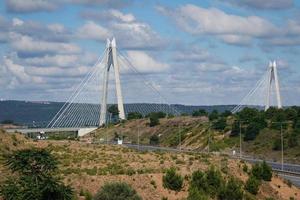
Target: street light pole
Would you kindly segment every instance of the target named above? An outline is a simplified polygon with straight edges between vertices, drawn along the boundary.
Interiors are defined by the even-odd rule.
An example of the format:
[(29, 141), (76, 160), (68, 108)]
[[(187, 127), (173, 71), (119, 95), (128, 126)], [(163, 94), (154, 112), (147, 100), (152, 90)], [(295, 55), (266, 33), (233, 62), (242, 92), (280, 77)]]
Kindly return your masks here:
[(180, 124), (178, 124), (179, 128), (179, 150), (181, 153), (181, 133), (180, 128), (181, 128)]
[(283, 159), (283, 155), (284, 157), (283, 152), (283, 144), (284, 146), (283, 138), (282, 123), (280, 123), (280, 127), (281, 139), (281, 169), (283, 172), (283, 161), (284, 163)]
[(211, 131), (211, 123), (209, 123), (208, 132), (208, 155), (210, 152), (210, 145)]
[(140, 150), (140, 135), (139, 130), (140, 132), (139, 123), (138, 126), (138, 150)]
[(240, 123), (242, 123), (240, 120), (239, 127), (240, 131), (239, 134), (240, 138), (239, 136), (240, 141), (240, 145), (238, 146), (240, 146), (240, 150), (239, 155), (240, 153), (239, 157), (240, 155), (240, 159), (242, 159), (242, 124)]

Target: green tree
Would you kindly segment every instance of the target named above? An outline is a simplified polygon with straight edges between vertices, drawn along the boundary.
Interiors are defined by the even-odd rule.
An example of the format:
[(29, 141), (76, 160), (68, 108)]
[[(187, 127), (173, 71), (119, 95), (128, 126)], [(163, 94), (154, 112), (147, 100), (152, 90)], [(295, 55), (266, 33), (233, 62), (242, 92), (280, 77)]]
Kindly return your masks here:
[(190, 183), (190, 187), (195, 188), (199, 191), (204, 192), (202, 193), (207, 192), (208, 188), (208, 185), (206, 175), (205, 173), (199, 170), (195, 171), (194, 171), (192, 175)]
[(196, 116), (194, 117), (199, 116), (206, 116), (209, 114), (205, 111), (207, 110), (202, 109), (198, 109), (200, 110), (193, 111), (192, 116)]
[(259, 133), (260, 131), (259, 127), (255, 122), (254, 124), (253, 122), (249, 124), (246, 129), (244, 139), (245, 141), (254, 140)]
[(191, 187), (190, 186), (188, 195), (187, 200), (209, 200), (209, 198), (203, 191), (199, 191), (197, 188)]
[(142, 200), (142, 199), (132, 187), (126, 183), (122, 182), (115, 182), (113, 183), (107, 183), (103, 186), (101, 187), (100, 191), (98, 191), (94, 198), (94, 200)]
[(117, 105), (112, 105), (108, 108), (108, 112), (112, 114), (112, 116), (116, 116), (119, 115), (119, 111)]
[(69, 186), (65, 186), (58, 177), (55, 177), (55, 171), (57, 168), (57, 163), (56, 159), (52, 156), (50, 152), (44, 149), (36, 149), (31, 149), (19, 150), (10, 154), (4, 155), (4, 163), (9, 169), (18, 176), (7, 179), (4, 183), (0, 188), (0, 194), (6, 199), (22, 200), (24, 199), (47, 200), (51, 199), (64, 200), (69, 200), (73, 199), (73, 189)]
[(158, 145), (159, 143), (159, 139), (158, 135), (155, 134), (151, 136), (150, 139), (149, 143), (152, 145)]
[(128, 120), (137, 119), (142, 119), (143, 117), (144, 116), (140, 113), (136, 112), (130, 112), (129, 114), (128, 112), (127, 118)]
[(169, 170), (168, 168), (163, 178), (163, 187), (168, 189), (176, 191), (180, 191), (182, 189), (183, 183), (183, 179), (181, 175), (177, 173), (176, 172), (175, 168), (170, 168)]
[(221, 200), (242, 200), (243, 198), (243, 191), (241, 182), (240, 182), (232, 177), (228, 181), (225, 186), (223, 186), (219, 194), (218, 195), (218, 199)]
[(235, 120), (232, 125), (230, 136), (235, 137), (233, 136), (238, 136), (240, 133), (240, 125), (239, 121)]
[(255, 177), (254, 176), (250, 176), (245, 185), (245, 189), (250, 193), (254, 195), (256, 195), (258, 193), (260, 185), (260, 181)]
[(289, 134), (288, 141), (288, 146), (291, 148), (297, 147), (298, 145), (298, 139), (297, 134), (298, 133), (294, 132), (290, 135)]
[(208, 190), (211, 197), (214, 197), (219, 191), (221, 187), (224, 183), (223, 184), (223, 179), (220, 171), (215, 169), (216, 168), (212, 167), (206, 172), (206, 177), (208, 186)]
[(213, 110), (209, 115), (209, 120), (212, 121), (218, 119), (219, 115), (218, 111), (217, 110)]
[(217, 121), (213, 122), (213, 128), (217, 130), (224, 130), (227, 125), (226, 118), (225, 118), (221, 117), (223, 118), (219, 118)]
[(273, 141), (273, 145), (272, 149), (276, 151), (277, 151), (281, 150), (282, 146), (281, 148), (281, 139), (278, 138)]
[(152, 127), (157, 126), (155, 125), (159, 125), (159, 119), (157, 115), (150, 115), (150, 119), (149, 117), (150, 122), (149, 126)]
[(270, 181), (271, 181), (272, 177), (272, 168), (264, 161), (260, 164), (256, 164), (252, 167), (251, 174), (254, 177), (259, 180)]

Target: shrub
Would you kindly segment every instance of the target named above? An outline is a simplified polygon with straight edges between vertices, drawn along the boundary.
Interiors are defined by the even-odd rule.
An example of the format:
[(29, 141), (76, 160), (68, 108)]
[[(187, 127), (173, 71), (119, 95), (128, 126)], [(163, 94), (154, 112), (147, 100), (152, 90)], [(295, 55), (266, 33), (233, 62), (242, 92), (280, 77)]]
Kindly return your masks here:
[(257, 194), (259, 190), (260, 182), (255, 176), (250, 176), (250, 177), (247, 181), (245, 185), (245, 189), (250, 193), (255, 195)]
[(130, 112), (129, 114), (128, 112), (127, 120), (138, 119), (144, 118), (142, 117), (144, 116), (140, 113), (136, 112)]
[(223, 179), (219, 170), (216, 170), (212, 167), (206, 172), (207, 176), (208, 191), (211, 197), (216, 195), (223, 184)]
[(251, 172), (252, 176), (254, 176), (256, 179), (261, 180), (267, 181), (271, 181), (272, 175), (272, 170), (270, 166), (264, 161), (263, 163), (259, 164), (255, 164), (252, 168)]
[(153, 115), (151, 115), (149, 119), (150, 119), (150, 123), (149, 126), (152, 127), (153, 127), (159, 124), (159, 118), (157, 116)]
[(205, 195), (203, 191), (199, 191), (197, 188), (191, 187), (190, 187), (188, 195), (187, 200), (209, 200), (208, 196), (206, 194)]
[(163, 187), (168, 189), (176, 191), (180, 191), (182, 189), (183, 183), (183, 179), (181, 175), (176, 173), (176, 172), (175, 168), (171, 168), (167, 170), (165, 175), (163, 177)]
[(223, 186), (218, 196), (218, 199), (223, 200), (239, 200), (243, 199), (243, 195), (242, 184), (238, 181), (232, 177), (231, 177), (225, 186)]
[(277, 151), (281, 150), (282, 146), (281, 148), (281, 139), (275, 139), (273, 143), (273, 145), (272, 149), (276, 151)]
[(120, 182), (121, 183), (117, 182), (113, 183), (107, 183), (103, 186), (101, 188), (99, 192), (95, 195), (94, 200), (140, 200), (142, 199), (131, 186), (126, 183)]
[(221, 118), (219, 119), (215, 122), (213, 124), (213, 128), (217, 130), (224, 130), (226, 126), (227, 125), (226, 120), (225, 118)]
[(250, 123), (246, 129), (246, 130), (244, 138), (245, 141), (254, 140), (259, 133), (260, 129), (259, 130), (259, 125), (255, 123)]
[(198, 109), (200, 110), (193, 111), (192, 116), (196, 116), (194, 117), (199, 116), (206, 116), (209, 114), (203, 109)]
[(208, 186), (206, 178), (206, 174), (201, 171), (197, 170), (198, 171), (193, 172), (192, 177), (190, 183), (190, 187), (191, 187), (200, 191), (204, 191), (203, 192), (207, 190), (208, 188)]
[(150, 139), (149, 143), (152, 145), (158, 145), (159, 143), (159, 139), (158, 135), (155, 134), (151, 136)]

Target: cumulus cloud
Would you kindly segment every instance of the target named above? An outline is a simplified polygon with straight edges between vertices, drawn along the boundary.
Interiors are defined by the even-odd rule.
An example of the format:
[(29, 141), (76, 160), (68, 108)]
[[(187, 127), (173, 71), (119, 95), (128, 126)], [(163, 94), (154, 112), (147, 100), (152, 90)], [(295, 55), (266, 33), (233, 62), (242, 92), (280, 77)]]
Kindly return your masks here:
[(146, 53), (141, 51), (127, 51), (127, 55), (133, 66), (139, 70), (139, 72), (146, 73), (155, 72), (159, 72), (166, 71), (168, 68), (169, 70), (169, 65), (156, 60), (152, 57)]
[(265, 1), (259, 0), (228, 0), (225, 2), (229, 2), (236, 5), (243, 6), (251, 8), (260, 9), (287, 9), (293, 7), (294, 4), (294, 0), (263, 0)]
[[(109, 9), (111, 10), (101, 12), (97, 12), (91, 11), (81, 13), (82, 17), (89, 20), (88, 22), (78, 29), (77, 34), (82, 38), (87, 38), (95, 40), (104, 40), (108, 37), (117, 37), (118, 47), (129, 49), (155, 49), (160, 48), (166, 45), (166, 42), (160, 37), (158, 33), (153, 30), (149, 25), (143, 22), (138, 21), (132, 14), (126, 14), (114, 9)], [(90, 20), (101, 22), (101, 24), (97, 24)], [(89, 34), (83, 30), (90, 30)], [(99, 32), (91, 32), (91, 31), (96, 30)]]
[(17, 34), (12, 34), (10, 35), (11, 39), (11, 47), (19, 53), (24, 55), (28, 55), (33, 54), (33, 55), (44, 54), (53, 54), (60, 53), (64, 54), (75, 53), (79, 53), (81, 50), (79, 46), (73, 44), (67, 43), (53, 42), (49, 42), (40, 40), (36, 40), (28, 36), (21, 35)]
[(23, 13), (35, 12), (44, 11), (52, 11), (56, 9), (57, 7), (57, 1), (49, 0), (9, 0), (5, 0), (6, 5), (6, 9), (10, 12)]

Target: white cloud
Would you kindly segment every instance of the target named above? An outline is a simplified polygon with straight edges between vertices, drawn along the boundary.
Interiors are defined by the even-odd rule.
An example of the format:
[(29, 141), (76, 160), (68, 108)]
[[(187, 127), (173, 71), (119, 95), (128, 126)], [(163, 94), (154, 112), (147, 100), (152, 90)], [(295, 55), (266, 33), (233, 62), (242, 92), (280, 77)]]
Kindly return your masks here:
[(160, 62), (156, 60), (152, 57), (146, 53), (141, 51), (127, 51), (127, 54), (129, 59), (135, 68), (136, 68), (141, 72), (145, 73), (152, 72), (161, 72), (167, 70), (169, 67), (169, 65), (165, 63)]
[(52, 11), (56, 9), (57, 7), (57, 1), (53, 0), (5, 0), (7, 10), (11, 12), (25, 13), (29, 12), (48, 11)]
[(77, 32), (77, 36), (80, 38), (90, 39), (94, 40), (98, 40), (103, 41), (107, 39), (110, 35), (109, 31), (105, 28), (99, 25), (92, 21), (87, 21), (83, 26), (79, 28)]
[(56, 42), (49, 42), (40, 40), (36, 40), (28, 36), (17, 34), (11, 33), (13, 34), (10, 34), (12, 48), (21, 53), (29, 54), (32, 53), (36, 54), (57, 53), (67, 54), (74, 53), (78, 53), (82, 50), (79, 49), (81, 48), (76, 45), (68, 43)]
[(13, 26), (20, 26), (24, 24), (24, 21), (20, 20), (22, 19), (17, 18), (13, 18), (12, 22)]
[(244, 6), (252, 8), (261, 9), (284, 9), (291, 8), (294, 4), (294, 0), (226, 0), (227, 3), (228, 1), (233, 4), (239, 5), (240, 6)]
[(82, 13), (82, 16), (87, 19), (96, 21), (101, 23), (100, 24), (90, 21), (85, 24), (81, 27), (77, 31), (81, 37), (87, 38), (95, 40), (103, 40), (109, 37), (116, 37), (119, 47), (130, 49), (154, 49), (159, 48), (164, 46), (166, 42), (161, 38), (159, 34), (152, 29), (147, 23), (141, 22), (136, 19), (132, 13), (126, 14), (114, 9), (111, 9), (106, 11), (100, 12), (91, 11)]
[(186, 31), (193, 34), (202, 34), (231, 35), (242, 35), (256, 37), (263, 37), (268, 36), (270, 32), (276, 33), (278, 31), (274, 25), (268, 21), (262, 18), (255, 16), (249, 16), (245, 17), (236, 15), (228, 14), (216, 8), (204, 8), (189, 4), (179, 7), (178, 9), (171, 11), (165, 8), (161, 7), (158, 8), (160, 12), (169, 16), (176, 21), (177, 25), (182, 28)]

